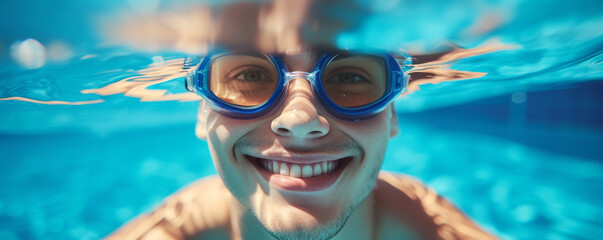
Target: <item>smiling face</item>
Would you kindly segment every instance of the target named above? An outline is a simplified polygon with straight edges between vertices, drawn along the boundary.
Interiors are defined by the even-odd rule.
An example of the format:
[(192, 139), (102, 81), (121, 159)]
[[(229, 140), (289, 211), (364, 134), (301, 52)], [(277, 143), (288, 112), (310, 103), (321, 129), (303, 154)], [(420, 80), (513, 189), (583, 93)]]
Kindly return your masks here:
[[(210, 108), (205, 102), (201, 103), (196, 135), (207, 140), (216, 169), (227, 187), (238, 200), (257, 217), (267, 231), (279, 239), (298, 238), (326, 239), (335, 235), (341, 228), (354, 209), (367, 197), (375, 184), (389, 138), (397, 133), (398, 129), (396, 116), (391, 105), (375, 116), (358, 121), (341, 120), (330, 115), (317, 101), (307, 79), (297, 78), (288, 83), (285, 95), (275, 110), (261, 117), (253, 119), (237, 119), (224, 116)], [(283, 58), (290, 71), (310, 71), (316, 58), (306, 53)]]

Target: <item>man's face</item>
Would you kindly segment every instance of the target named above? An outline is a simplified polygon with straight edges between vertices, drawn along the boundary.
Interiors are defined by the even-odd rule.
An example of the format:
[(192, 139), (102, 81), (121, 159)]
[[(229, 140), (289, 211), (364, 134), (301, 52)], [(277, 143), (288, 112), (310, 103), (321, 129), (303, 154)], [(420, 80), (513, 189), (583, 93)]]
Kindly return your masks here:
[[(343, 225), (355, 207), (359, 205), (370, 193), (376, 181), (389, 137), (395, 135), (398, 130), (397, 119), (391, 106), (375, 116), (358, 121), (341, 120), (330, 115), (317, 101), (307, 80), (300, 78), (289, 82), (285, 95), (276, 109), (264, 116), (253, 119), (237, 119), (224, 116), (202, 103), (197, 128), (198, 137), (207, 139), (214, 163), (219, 174), (230, 191), (244, 206), (250, 210), (271, 234), (280, 238), (312, 238), (316, 239), (333, 237)], [(310, 54), (298, 54), (283, 57), (290, 71), (310, 71), (317, 57)]]

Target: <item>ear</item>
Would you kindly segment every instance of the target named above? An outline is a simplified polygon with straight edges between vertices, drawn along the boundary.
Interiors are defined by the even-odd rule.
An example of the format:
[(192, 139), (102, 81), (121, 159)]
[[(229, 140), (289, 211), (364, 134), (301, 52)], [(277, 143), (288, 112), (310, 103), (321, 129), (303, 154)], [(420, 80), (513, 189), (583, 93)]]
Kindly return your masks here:
[(398, 116), (395, 110), (394, 104), (391, 104), (391, 122), (390, 133), (390, 137), (393, 137), (397, 135), (400, 129), (399, 123), (398, 120)]
[(197, 116), (197, 121), (195, 129), (196, 136), (200, 139), (202, 140), (206, 140), (207, 136), (207, 126), (206, 128), (207, 122), (207, 104), (204, 100), (200, 100), (199, 108)]

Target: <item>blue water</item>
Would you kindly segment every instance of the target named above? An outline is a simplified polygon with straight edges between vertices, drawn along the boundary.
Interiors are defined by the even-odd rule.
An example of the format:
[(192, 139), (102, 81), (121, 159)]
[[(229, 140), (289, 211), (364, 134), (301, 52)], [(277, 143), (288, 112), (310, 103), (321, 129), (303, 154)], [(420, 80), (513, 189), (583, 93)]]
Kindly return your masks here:
[[(427, 183), (460, 208), (486, 229), (504, 239), (603, 239), (603, 210), (600, 203), (603, 196), (603, 58), (603, 3), (598, 1), (468, 1), (377, 1), (378, 4), (352, 1), (376, 12), (362, 17), (339, 15), (355, 26), (334, 38), (337, 45), (353, 48), (378, 47), (391, 50), (402, 49), (415, 57), (412, 74), (416, 90), (395, 102), (402, 132), (390, 142), (383, 169), (413, 175)], [(86, 93), (81, 90), (102, 88), (125, 79), (135, 83), (151, 79), (166, 80), (152, 85), (148, 89), (167, 90), (169, 94), (183, 94), (182, 76), (169, 71), (185, 70), (185, 58), (192, 56), (179, 48), (141, 49), (105, 36), (98, 19), (123, 16), (142, 17), (165, 12), (178, 12), (182, 6), (201, 6), (193, 2), (156, 1), (157, 5), (148, 6), (136, 1), (79, 1), (63, 0), (50, 2), (28, 1), (0, 2), (0, 98), (20, 97), (44, 102), (36, 103), (20, 100), (0, 100), (0, 235), (0, 239), (99, 239), (133, 217), (158, 205), (163, 198), (196, 179), (215, 174), (205, 143), (193, 136), (197, 101), (142, 101), (138, 95)], [(30, 37), (41, 44), (25, 45), (35, 53), (46, 52), (46, 57), (20, 62), (15, 57), (15, 45)], [(457, 49), (461, 52), (484, 49), (489, 46), (503, 47), (441, 62), (427, 54)], [(450, 74), (485, 73), (484, 76), (452, 81), (424, 83), (437, 78), (450, 79)], [(73, 105), (67, 103), (99, 100), (103, 102)], [(145, 5), (144, 13), (134, 11), (132, 7)], [(64, 101), (52, 105), (47, 101)]]

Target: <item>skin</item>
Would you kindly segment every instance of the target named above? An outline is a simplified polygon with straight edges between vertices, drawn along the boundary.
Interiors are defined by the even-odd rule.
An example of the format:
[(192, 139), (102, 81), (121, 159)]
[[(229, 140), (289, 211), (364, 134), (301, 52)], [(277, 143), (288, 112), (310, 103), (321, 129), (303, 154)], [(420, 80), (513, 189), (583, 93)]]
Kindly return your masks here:
[[(475, 239), (496, 239), (481, 229), (452, 205), (412, 177), (379, 171), (388, 140), (399, 132), (397, 116), (392, 105), (379, 114), (360, 121), (347, 121), (336, 118), (327, 113), (316, 100), (307, 79), (293, 79), (288, 85), (285, 97), (275, 110), (259, 118), (251, 119), (236, 119), (225, 116), (215, 111), (205, 103), (201, 103), (196, 131), (198, 137), (207, 141), (219, 178), (213, 177), (200, 180), (167, 199), (165, 204), (151, 213), (140, 216), (111, 235), (108, 239), (346, 239)], [(351, 157), (338, 181), (327, 189), (313, 192), (288, 191), (275, 186), (259, 176), (256, 169), (245, 155), (277, 155), (292, 159), (317, 154), (327, 158)], [(284, 59), (290, 71), (310, 71), (316, 57), (311, 54), (294, 54)]]

